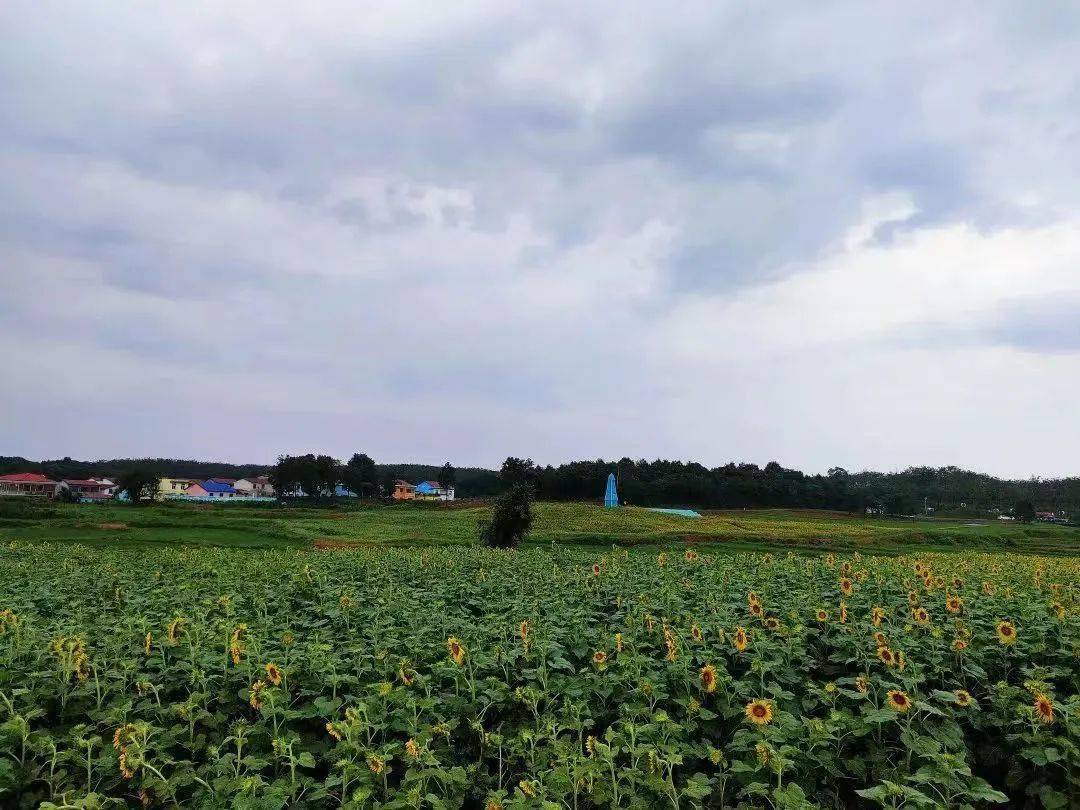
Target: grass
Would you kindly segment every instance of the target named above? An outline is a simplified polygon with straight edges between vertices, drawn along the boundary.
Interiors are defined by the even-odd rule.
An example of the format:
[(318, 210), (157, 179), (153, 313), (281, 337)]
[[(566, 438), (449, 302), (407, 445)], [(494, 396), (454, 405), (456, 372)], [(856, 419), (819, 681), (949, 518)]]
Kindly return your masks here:
[[(446, 508), (406, 504), (331, 508), (185, 504), (176, 503), (134, 507), (122, 504), (96, 505), (52, 504), (34, 509), (0, 507), (0, 540), (47, 540), (99, 544), (176, 544), (255, 548), (363, 545), (467, 545), (475, 542), (479, 523), (488, 516), (486, 507)], [(709, 512), (698, 520), (631, 507), (608, 511), (591, 504), (543, 502), (535, 506), (536, 519), (528, 543), (600, 546), (686, 543), (720, 545), (734, 551), (770, 548), (889, 551), (915, 547), (928, 550), (1008, 550), (1042, 554), (1051, 553), (1080, 554), (1080, 528), (939, 519), (910, 521), (874, 519), (810, 510), (734, 510)]]

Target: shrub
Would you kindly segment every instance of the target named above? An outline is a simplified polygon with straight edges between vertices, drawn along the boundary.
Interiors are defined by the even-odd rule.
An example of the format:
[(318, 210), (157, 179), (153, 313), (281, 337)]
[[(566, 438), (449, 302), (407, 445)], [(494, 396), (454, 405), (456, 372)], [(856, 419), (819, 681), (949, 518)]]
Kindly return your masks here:
[(498, 548), (509, 548), (517, 546), (530, 530), (533, 521), (532, 504), (534, 497), (534, 490), (528, 484), (519, 482), (513, 485), (496, 500), (491, 519), (480, 524), (480, 539), (486, 546)]

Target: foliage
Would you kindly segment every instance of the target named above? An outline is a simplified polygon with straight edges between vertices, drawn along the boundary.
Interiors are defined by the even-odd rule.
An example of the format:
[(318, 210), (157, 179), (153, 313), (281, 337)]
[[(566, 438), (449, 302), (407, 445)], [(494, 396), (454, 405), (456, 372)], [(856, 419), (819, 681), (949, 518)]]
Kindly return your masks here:
[(1036, 512), (1032, 503), (1027, 500), (1023, 500), (1016, 503), (1013, 508), (1013, 516), (1019, 521), (1025, 523), (1030, 523), (1036, 518)]
[(450, 462), (446, 462), (441, 469), (439, 475), (438, 479), (444, 487), (455, 487), (456, 471)]
[(152, 500), (156, 496), (161, 478), (160, 474), (153, 470), (142, 468), (134, 468), (119, 476), (117, 482), (119, 490), (126, 493), (131, 502), (135, 504)]
[(342, 481), (342, 469), (340, 464), (330, 456), (307, 454), (302, 456), (282, 455), (269, 476), (280, 500), (290, 497), (304, 497), (313, 501), (332, 500), (337, 486)]
[(516, 483), (497, 499), (490, 518), (481, 525), (480, 538), (485, 545), (495, 548), (509, 548), (516, 547), (528, 533), (533, 523), (532, 502), (535, 494), (527, 483)]
[(362, 453), (355, 453), (341, 471), (341, 483), (352, 492), (362, 497), (366, 494), (373, 494), (378, 480), (376, 465), (373, 459)]
[(466, 548), (364, 549), (352, 552), (244, 551), (166, 547), (116, 548), (17, 542), (0, 547), (0, 785), (4, 807), (202, 806), (207, 807), (696, 807), (927, 806), (1065, 806), (1080, 790), (1080, 568), (1076, 559), (966, 553), (894, 557), (770, 554), (713, 555), (700, 551), (534, 549), (514, 552)]

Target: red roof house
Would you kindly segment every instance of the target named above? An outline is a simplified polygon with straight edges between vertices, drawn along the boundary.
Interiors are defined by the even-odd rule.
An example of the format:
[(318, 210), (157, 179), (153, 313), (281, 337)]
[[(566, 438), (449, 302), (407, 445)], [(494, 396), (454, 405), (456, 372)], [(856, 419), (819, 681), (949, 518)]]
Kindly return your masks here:
[(59, 482), (53, 481), (46, 476), (38, 473), (17, 473), (0, 476), (0, 496), (46, 497), (51, 498), (55, 497), (60, 486)]

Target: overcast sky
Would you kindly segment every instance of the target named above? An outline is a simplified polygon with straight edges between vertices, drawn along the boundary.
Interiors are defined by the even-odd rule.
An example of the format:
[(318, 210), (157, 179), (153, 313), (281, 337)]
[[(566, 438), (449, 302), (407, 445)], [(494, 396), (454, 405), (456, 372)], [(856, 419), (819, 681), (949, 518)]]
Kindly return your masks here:
[(771, 461), (813, 471), (953, 464), (1009, 476), (1080, 474), (1080, 12), (1068, 3), (678, 3), (532, 3), (90, 3), (5, 0), (0, 14), (0, 454), (52, 457), (177, 456), (266, 463), (282, 452), (370, 453), (376, 460), (495, 465), (510, 453), (550, 463), (596, 456)]

